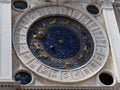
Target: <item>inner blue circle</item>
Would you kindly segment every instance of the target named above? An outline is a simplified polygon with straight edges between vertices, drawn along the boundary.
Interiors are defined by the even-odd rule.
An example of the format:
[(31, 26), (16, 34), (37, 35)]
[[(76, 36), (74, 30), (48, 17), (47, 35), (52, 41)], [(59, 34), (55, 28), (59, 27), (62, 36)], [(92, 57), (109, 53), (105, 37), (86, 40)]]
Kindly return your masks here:
[(72, 69), (77, 68), (85, 64), (89, 61), (93, 54), (94, 48), (94, 43), (91, 35), (87, 29), (82, 25), (78, 22), (68, 17), (62, 16), (50, 16), (43, 18), (39, 19), (34, 23), (33, 24), (28, 31), (27, 36), (27, 41), (29, 48), (35, 57), (41, 62), (51, 67), (59, 69)]
[[(69, 58), (74, 56), (78, 53), (80, 45), (80, 41), (78, 37), (79, 36), (75, 34), (77, 33), (75, 33), (69, 28), (65, 26), (61, 25), (54, 25), (50, 27), (49, 27), (46, 32), (46, 36), (47, 35), (45, 40), (42, 41), (44, 47), (49, 54), (57, 58), (63, 58), (61, 59)], [(62, 44), (58, 42), (61, 40), (64, 42)]]

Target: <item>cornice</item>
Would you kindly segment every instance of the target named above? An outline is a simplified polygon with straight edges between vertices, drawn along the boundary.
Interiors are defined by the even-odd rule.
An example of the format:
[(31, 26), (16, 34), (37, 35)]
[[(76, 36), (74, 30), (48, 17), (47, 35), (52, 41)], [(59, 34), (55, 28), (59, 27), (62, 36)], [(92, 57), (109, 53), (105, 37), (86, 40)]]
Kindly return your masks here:
[(113, 4), (114, 0), (99, 0), (99, 3), (103, 9), (113, 9)]
[(9, 4), (11, 1), (12, 0), (0, 0), (0, 3)]

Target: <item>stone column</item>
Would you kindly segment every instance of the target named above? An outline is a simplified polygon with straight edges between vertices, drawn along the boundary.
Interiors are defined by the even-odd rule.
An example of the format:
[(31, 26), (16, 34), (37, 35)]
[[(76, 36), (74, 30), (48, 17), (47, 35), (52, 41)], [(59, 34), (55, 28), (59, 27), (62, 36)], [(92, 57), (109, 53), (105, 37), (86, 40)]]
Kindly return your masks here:
[(108, 36), (110, 42), (110, 46), (112, 54), (115, 70), (117, 77), (118, 82), (120, 82), (120, 53), (119, 55), (120, 47), (120, 34), (119, 29), (117, 23), (117, 22), (114, 11), (112, 4), (113, 4), (114, 0), (100, 0), (100, 3), (103, 9), (103, 11), (102, 12), (104, 17), (107, 30)]
[(0, 81), (8, 80), (12, 80), (12, 47), (11, 32), (11, 0), (0, 0)]

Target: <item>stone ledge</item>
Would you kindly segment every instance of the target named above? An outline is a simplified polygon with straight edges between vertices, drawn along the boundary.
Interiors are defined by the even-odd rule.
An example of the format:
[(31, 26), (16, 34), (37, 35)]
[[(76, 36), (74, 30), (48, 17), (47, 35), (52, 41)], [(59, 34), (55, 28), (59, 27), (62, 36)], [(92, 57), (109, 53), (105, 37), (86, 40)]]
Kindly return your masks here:
[(111, 86), (22, 86), (17, 90), (113, 90), (115, 89)]
[(1, 80), (0, 81), (0, 90), (16, 90), (20, 87), (20, 83), (12, 81), (13, 80), (10, 81), (9, 79), (8, 81), (6, 80), (7, 81)]
[(6, 4), (11, 3), (11, 0), (0, 0), (0, 3), (5, 3)]

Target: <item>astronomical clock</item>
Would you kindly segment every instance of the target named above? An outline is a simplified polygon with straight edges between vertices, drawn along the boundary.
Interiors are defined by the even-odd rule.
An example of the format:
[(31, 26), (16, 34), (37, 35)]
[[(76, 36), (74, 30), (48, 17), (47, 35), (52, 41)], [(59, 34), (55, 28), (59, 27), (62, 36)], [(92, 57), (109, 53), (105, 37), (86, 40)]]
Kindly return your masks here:
[[(111, 26), (112, 18), (108, 18), (106, 12), (113, 9), (111, 5), (109, 5), (111, 0), (106, 1), (104, 0), (46, 0), (11, 0), (12, 14), (12, 46), (13, 44), (12, 51), (12, 74), (13, 80), (21, 84), (21, 90), (28, 90), (29, 86), (32, 88), (29, 90), (39, 90), (43, 89), (48, 90), (61, 90), (65, 89), (70, 90), (74, 89), (77, 90), (114, 90), (112, 86), (115, 86), (119, 79), (119, 75), (117, 72), (118, 65), (115, 57), (117, 57), (114, 52), (116, 49), (114, 44), (116, 43), (112, 33), (109, 27)], [(106, 4), (108, 3), (108, 7), (105, 7)], [(115, 23), (115, 15), (113, 21)], [(111, 19), (111, 22), (107, 21), (107, 20)], [(109, 12), (111, 16), (112, 15), (109, 11)], [(113, 29), (114, 31), (114, 26)], [(118, 43), (119, 45), (119, 40)], [(114, 89), (117, 90), (119, 89)]]

